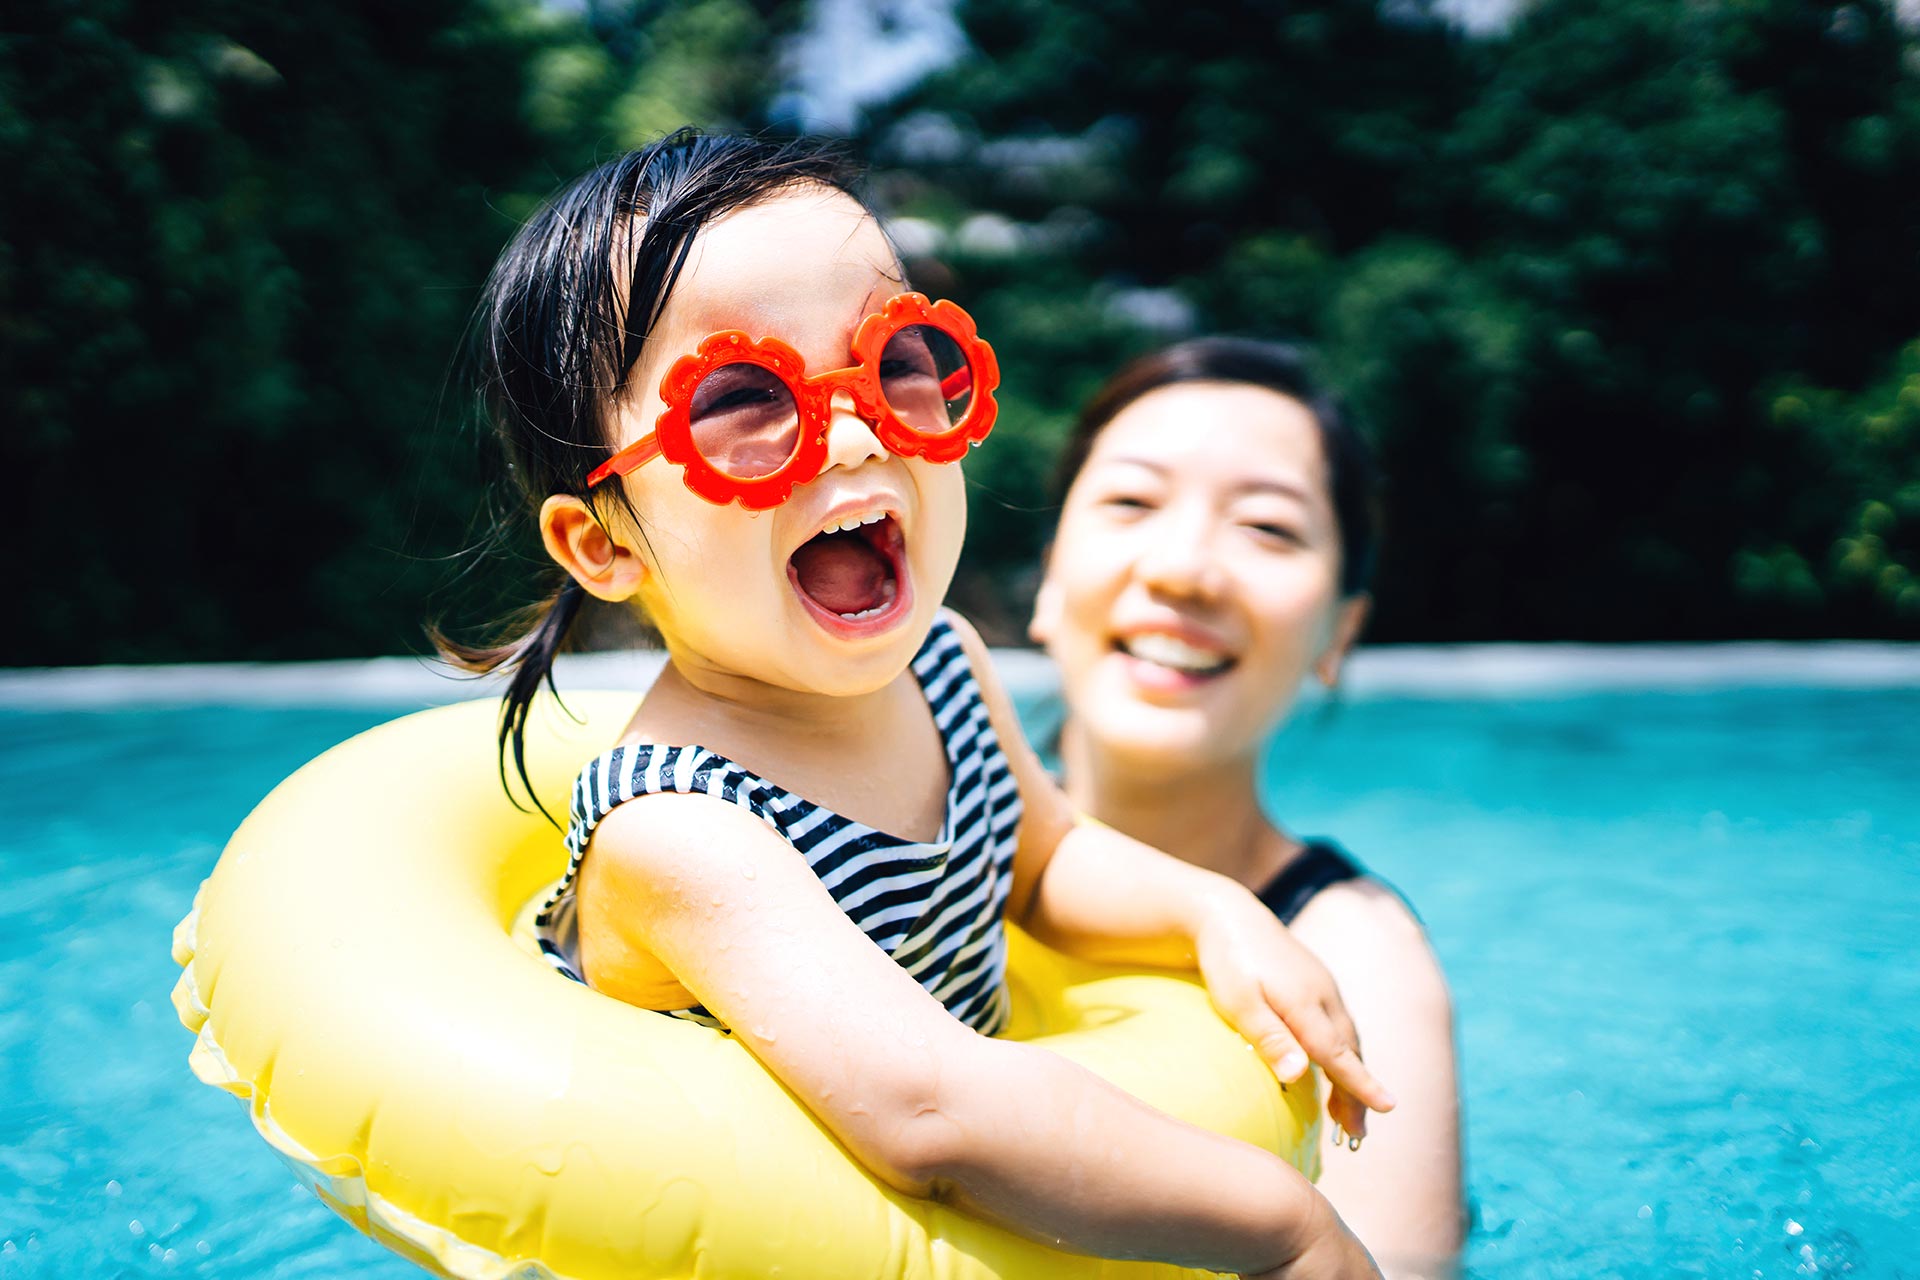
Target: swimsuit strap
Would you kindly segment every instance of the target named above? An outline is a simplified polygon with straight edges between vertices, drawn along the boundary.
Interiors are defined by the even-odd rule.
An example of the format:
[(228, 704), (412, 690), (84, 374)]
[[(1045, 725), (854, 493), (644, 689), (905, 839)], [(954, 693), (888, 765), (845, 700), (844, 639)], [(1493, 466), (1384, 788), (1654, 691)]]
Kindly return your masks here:
[(1258, 891), (1257, 896), (1284, 924), (1291, 924), (1313, 897), (1329, 886), (1359, 878), (1367, 873), (1332, 841), (1315, 839), (1307, 842), (1301, 852), (1284, 866), (1267, 885)]

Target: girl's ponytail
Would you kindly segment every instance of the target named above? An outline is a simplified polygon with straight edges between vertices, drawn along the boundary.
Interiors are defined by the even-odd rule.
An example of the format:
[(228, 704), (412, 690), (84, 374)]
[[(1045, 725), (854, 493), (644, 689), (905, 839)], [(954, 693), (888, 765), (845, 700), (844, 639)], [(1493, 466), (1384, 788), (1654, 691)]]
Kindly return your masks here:
[(437, 626), (429, 626), (429, 636), (443, 661), (476, 676), (510, 672), (498, 722), (499, 768), (502, 785), (518, 808), (505, 768), (509, 751), (529, 800), (552, 821), (553, 817), (534, 791), (525, 761), (525, 730), (532, 703), (543, 683), (558, 698), (552, 675), (555, 657), (565, 649), (570, 631), (589, 595), (572, 577), (564, 577), (556, 590), (545, 600), (523, 610), (514, 619), (521, 631), (515, 638), (494, 646), (467, 645), (451, 637)]

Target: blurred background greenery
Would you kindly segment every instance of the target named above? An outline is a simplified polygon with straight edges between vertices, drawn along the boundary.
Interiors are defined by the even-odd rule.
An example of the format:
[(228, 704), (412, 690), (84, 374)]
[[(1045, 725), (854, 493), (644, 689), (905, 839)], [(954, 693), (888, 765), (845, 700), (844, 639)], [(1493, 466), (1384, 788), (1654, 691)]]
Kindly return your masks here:
[(520, 217), (567, 176), (678, 124), (848, 135), (922, 287), (963, 302), (1001, 352), (1007, 384), (996, 440), (970, 462), (974, 526), (955, 599), (997, 639), (1014, 639), (1051, 519), (1050, 462), (1077, 402), (1126, 354), (1195, 331), (1303, 338), (1371, 430), (1390, 480), (1375, 640), (1920, 637), (1920, 4), (1730, 0), (1310, 0), (1193, 4), (810, 0), (446, 0), (285, 7), (200, 0), (13, 0), (0, 24), (0, 442), (15, 482), (7, 572), (17, 605), (0, 664), (317, 657), (419, 650), (424, 616), (482, 620), (526, 592), (525, 564), (464, 562), (495, 508), (454, 360), (484, 272)]

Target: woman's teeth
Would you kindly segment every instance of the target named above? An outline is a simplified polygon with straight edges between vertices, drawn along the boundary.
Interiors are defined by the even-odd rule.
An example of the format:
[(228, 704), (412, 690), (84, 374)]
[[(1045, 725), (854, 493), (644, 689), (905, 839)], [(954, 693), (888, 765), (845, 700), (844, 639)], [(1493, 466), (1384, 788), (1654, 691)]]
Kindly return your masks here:
[(1200, 649), (1168, 635), (1149, 633), (1126, 638), (1121, 641), (1121, 648), (1134, 658), (1188, 673), (1200, 675), (1213, 674), (1231, 665), (1232, 658), (1216, 652)]

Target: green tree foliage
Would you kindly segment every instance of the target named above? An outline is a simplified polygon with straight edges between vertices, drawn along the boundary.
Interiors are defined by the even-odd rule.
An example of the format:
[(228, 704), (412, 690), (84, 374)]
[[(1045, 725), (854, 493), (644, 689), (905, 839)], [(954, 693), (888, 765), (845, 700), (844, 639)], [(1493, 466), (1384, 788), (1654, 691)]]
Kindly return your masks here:
[[(1003, 355), (1002, 426), (969, 467), (978, 500), (958, 599), (1003, 639), (1019, 634), (1025, 585), (1053, 523), (1048, 472), (1073, 411), (1123, 356), (1180, 333), (1215, 329), (1314, 340), (1328, 375), (1370, 422), (1391, 479), (1378, 639), (1917, 635), (1915, 338), (1920, 325), (1920, 43), (1883, 0), (1540, 0), (1500, 37), (1468, 39), (1413, 0), (1240, 0), (1204, 5), (967, 0), (968, 55), (865, 122), (860, 139), (923, 287), (966, 303)], [(434, 592), (502, 506), (479, 481), (481, 448), (453, 364), (474, 296), (498, 247), (543, 193), (594, 161), (684, 121), (754, 128), (768, 123), (798, 0), (430, 0), (398, 7), (20, 0), (0, 43), (0, 457), (19, 480), (8, 568), (28, 621), (9, 630), (0, 663), (315, 656), (414, 649)], [(482, 619), (520, 590), (513, 570), (473, 575), (463, 620)]]
[(1920, 619), (1920, 464), (1920, 339), (1901, 349), (1891, 374), (1856, 394), (1799, 386), (1787, 388), (1772, 401), (1772, 427), (1803, 450), (1803, 483), (1793, 488), (1775, 540), (1745, 548), (1735, 563), (1741, 592), (1785, 610), (1864, 618), (1891, 615), (1911, 627)]
[[(1470, 41), (1413, 3), (1337, 0), (1192, 6), (1112, 3), (1069, 10), (1028, 0), (973, 0), (962, 8), (975, 54), (869, 122), (870, 147), (919, 176), (900, 182), (907, 210), (955, 229), (954, 284), (1016, 353), (1009, 370), (1027, 412), (1013, 466), (1050, 454), (1086, 385), (1159, 332), (1114, 332), (1133, 286), (1158, 286), (1193, 304), (1193, 327), (1306, 338), (1321, 345), (1328, 374), (1371, 424), (1392, 483), (1376, 636), (1384, 639), (1677, 637), (1920, 633), (1899, 593), (1851, 587), (1872, 555), (1876, 583), (1920, 570), (1911, 548), (1853, 519), (1870, 497), (1891, 512), (1920, 469), (1920, 442), (1897, 431), (1871, 447), (1846, 440), (1890, 412), (1863, 386), (1920, 327), (1920, 49), (1887, 5), (1776, 0), (1541, 0), (1503, 37)], [(975, 517), (999, 530), (983, 551), (1012, 561), (1034, 553), (1047, 522), (1012, 504)], [(1009, 220), (1008, 249), (984, 262), (966, 252), (964, 229), (984, 212)], [(1776, 389), (1795, 378), (1838, 389), (1799, 416), (1775, 410)], [(987, 489), (1017, 488), (997, 459), (985, 459)], [(1804, 574), (1756, 570), (1787, 553), (1803, 558)]]
[(481, 535), (491, 511), (479, 479), (479, 447), (453, 367), (473, 299), (498, 248), (538, 197), (597, 159), (692, 116), (715, 124), (755, 124), (781, 10), (727, 0), (590, 7), (584, 15), (507, 0), (430, 0), (410, 5), (278, 6), (195, 0), (166, 5), (22, 0), (0, 38), (0, 335), (0, 455), (16, 483), (8, 576), (29, 620), (9, 629), (0, 661), (16, 663), (334, 655), (418, 649), (426, 596), (452, 572), (444, 558)]

